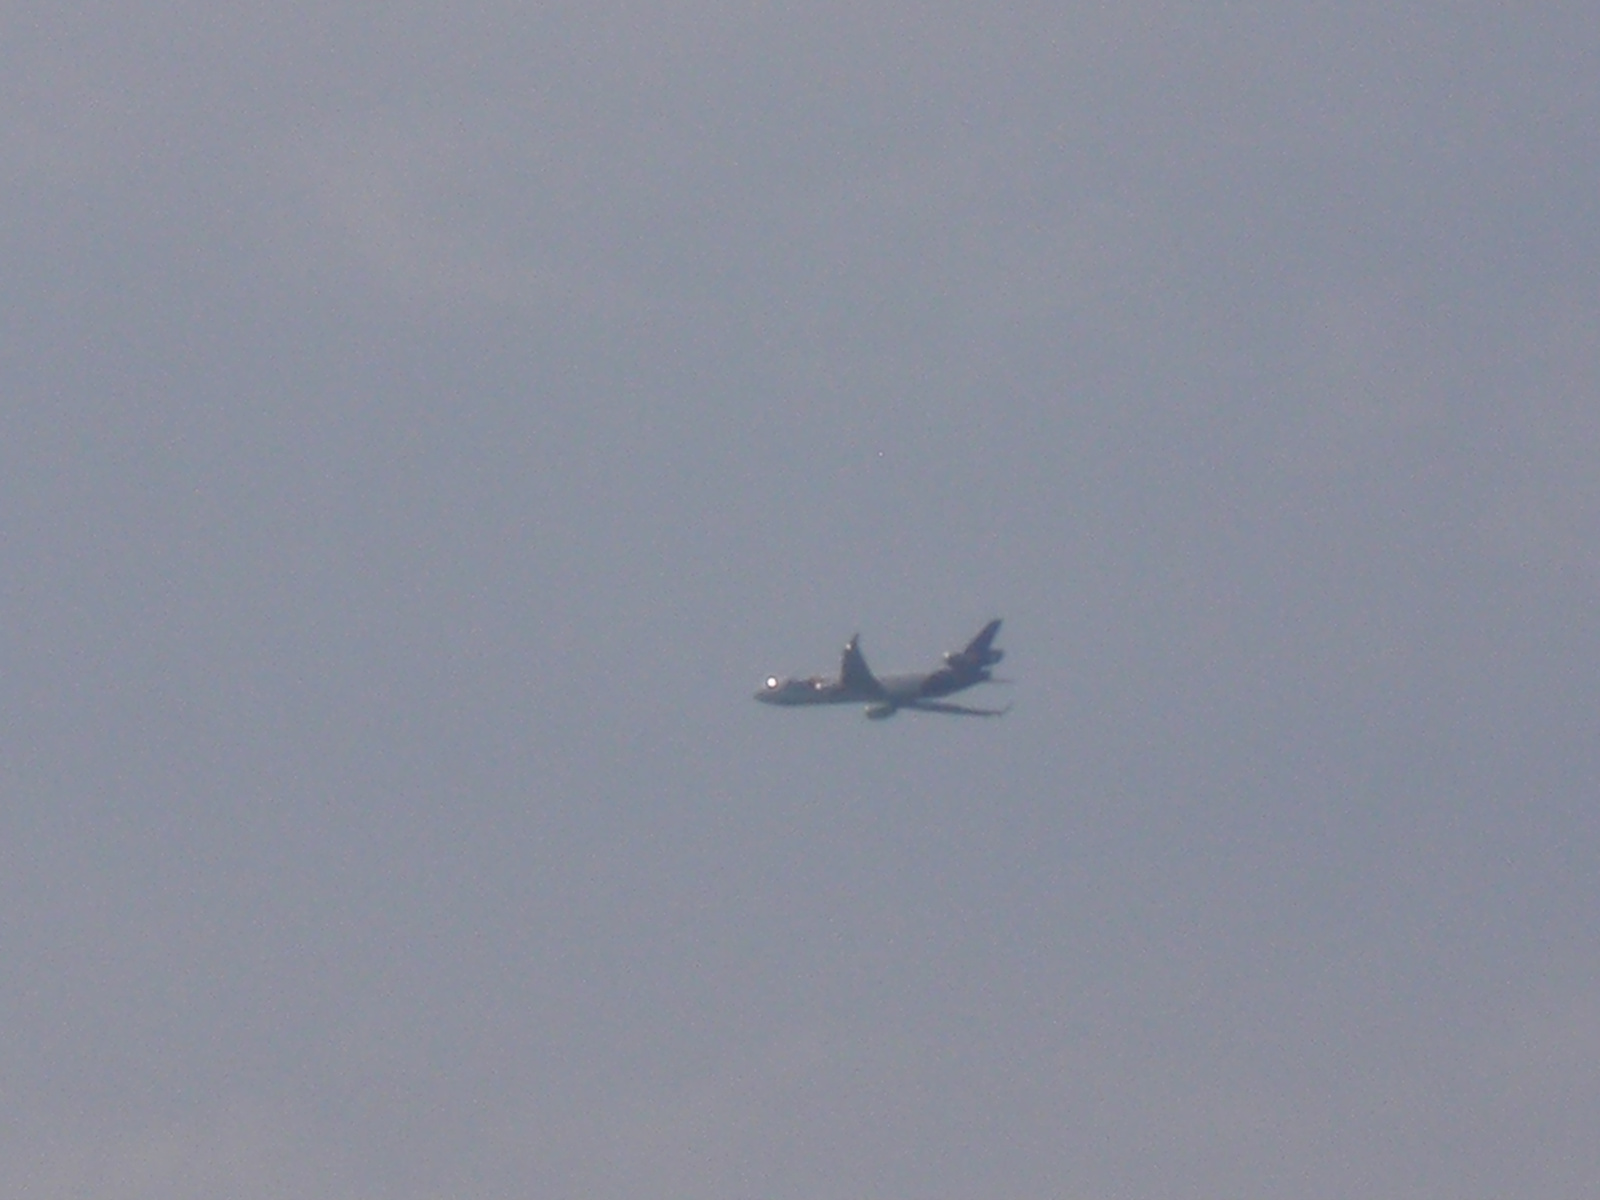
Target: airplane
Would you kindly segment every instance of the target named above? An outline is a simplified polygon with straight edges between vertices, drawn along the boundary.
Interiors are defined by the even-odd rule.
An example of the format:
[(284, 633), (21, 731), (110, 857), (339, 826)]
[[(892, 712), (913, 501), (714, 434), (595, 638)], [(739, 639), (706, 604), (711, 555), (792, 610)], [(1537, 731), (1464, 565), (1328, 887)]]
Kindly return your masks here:
[(990, 717), (1003, 716), (1011, 708), (985, 709), (944, 702), (940, 698), (993, 679), (990, 667), (1001, 660), (1004, 652), (991, 646), (1002, 621), (998, 618), (989, 622), (962, 650), (944, 653), (942, 666), (932, 672), (876, 676), (870, 670), (859, 647), (859, 633), (844, 646), (839, 676), (835, 680), (817, 676), (802, 678), (769, 677), (754, 699), (778, 707), (863, 702), (868, 719), (886, 719), (901, 710)]

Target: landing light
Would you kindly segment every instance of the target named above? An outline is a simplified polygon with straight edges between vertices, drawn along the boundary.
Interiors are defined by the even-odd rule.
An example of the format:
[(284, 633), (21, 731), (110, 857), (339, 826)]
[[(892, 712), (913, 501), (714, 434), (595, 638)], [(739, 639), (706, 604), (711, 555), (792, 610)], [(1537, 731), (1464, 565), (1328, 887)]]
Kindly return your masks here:
[(773, 689), (777, 688), (779, 681), (776, 677), (768, 677), (766, 681), (766, 687), (769, 689)]

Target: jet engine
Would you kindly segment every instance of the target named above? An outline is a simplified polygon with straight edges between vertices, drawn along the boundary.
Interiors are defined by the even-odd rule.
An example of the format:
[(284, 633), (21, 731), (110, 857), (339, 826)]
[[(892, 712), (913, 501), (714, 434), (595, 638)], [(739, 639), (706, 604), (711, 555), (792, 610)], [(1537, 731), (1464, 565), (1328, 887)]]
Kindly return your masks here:
[(943, 656), (944, 662), (949, 666), (958, 670), (974, 670), (997, 663), (1004, 657), (1004, 652), (1000, 650), (990, 649), (977, 656), (969, 655), (966, 650), (946, 652)]

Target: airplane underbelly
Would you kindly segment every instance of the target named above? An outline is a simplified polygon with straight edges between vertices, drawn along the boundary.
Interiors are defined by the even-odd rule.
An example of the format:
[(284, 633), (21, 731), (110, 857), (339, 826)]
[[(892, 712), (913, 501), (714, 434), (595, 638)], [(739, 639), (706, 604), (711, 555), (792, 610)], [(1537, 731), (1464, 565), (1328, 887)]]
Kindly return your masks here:
[(886, 696), (893, 701), (902, 702), (918, 698), (921, 694), (921, 686), (925, 677), (919, 676), (889, 677), (880, 679)]

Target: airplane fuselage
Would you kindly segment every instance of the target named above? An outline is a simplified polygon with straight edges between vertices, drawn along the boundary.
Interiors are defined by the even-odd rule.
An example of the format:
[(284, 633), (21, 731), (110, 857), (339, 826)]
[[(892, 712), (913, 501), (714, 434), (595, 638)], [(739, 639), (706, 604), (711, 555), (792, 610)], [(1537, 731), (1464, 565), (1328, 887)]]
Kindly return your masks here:
[(780, 706), (802, 706), (847, 703), (864, 704), (868, 717), (889, 717), (902, 708), (969, 715), (1000, 716), (1004, 710), (967, 709), (957, 705), (939, 703), (939, 699), (992, 679), (988, 664), (999, 661), (1003, 652), (989, 648), (1000, 622), (995, 619), (962, 651), (946, 654), (945, 665), (934, 671), (876, 676), (868, 669), (855, 637), (845, 647), (838, 678), (816, 676), (797, 678), (770, 676), (754, 698), (763, 703)]
[(815, 705), (820, 704), (888, 702), (898, 704), (921, 698), (934, 698), (952, 694), (989, 678), (989, 672), (983, 670), (980, 677), (961, 680), (947, 670), (878, 676), (879, 689), (849, 685), (837, 678), (830, 679), (818, 676), (799, 678), (770, 677), (754, 698), (765, 703), (783, 706)]

